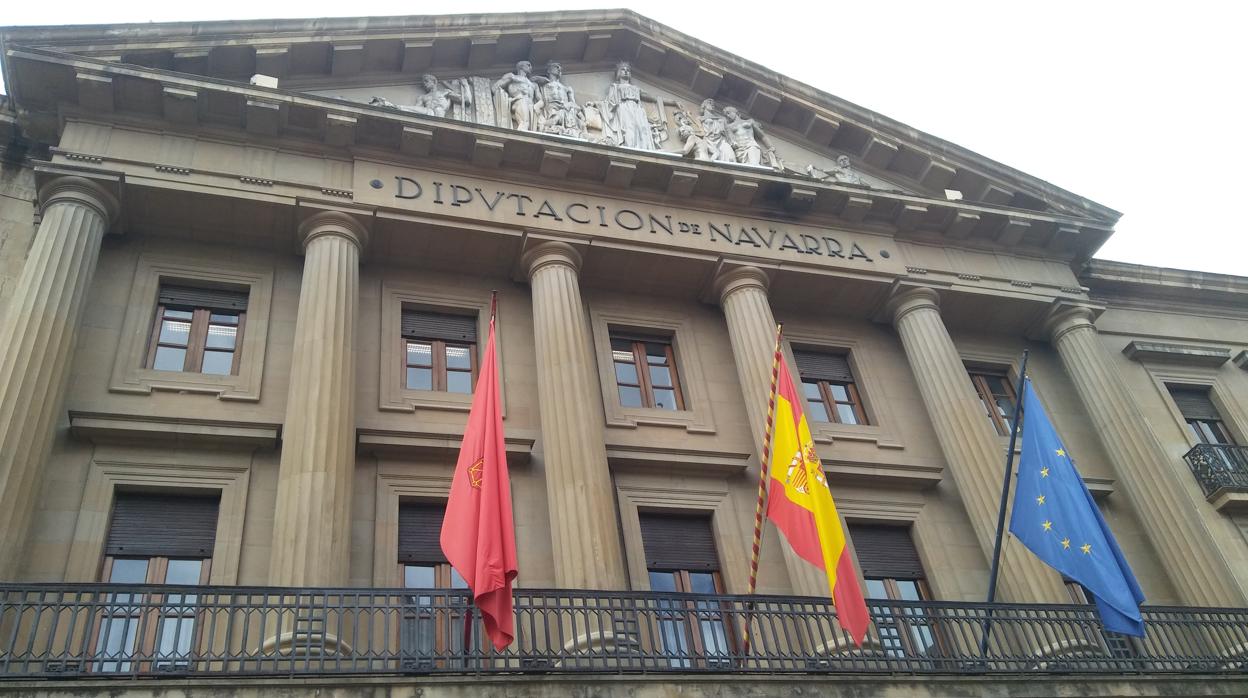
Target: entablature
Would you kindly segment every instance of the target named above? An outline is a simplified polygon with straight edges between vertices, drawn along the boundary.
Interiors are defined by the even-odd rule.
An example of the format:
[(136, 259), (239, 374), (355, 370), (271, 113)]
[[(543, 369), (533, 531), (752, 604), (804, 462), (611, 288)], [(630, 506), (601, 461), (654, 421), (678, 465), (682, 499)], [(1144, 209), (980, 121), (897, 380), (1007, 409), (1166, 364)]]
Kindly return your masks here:
[[(871, 230), (899, 238), (970, 247), (1024, 250), (1069, 261), (1090, 255), (1113, 231), (1110, 225), (1085, 218), (824, 182), (753, 167), (685, 160), (674, 154), (628, 149), (428, 116), (263, 87), (228, 83), (31, 49), (9, 49), (8, 56), (30, 64), (22, 69), (25, 109), (58, 113), (57, 130), (71, 119), (93, 119), (187, 137), (209, 134), (258, 148), (305, 148), (345, 160), (360, 155), (397, 162), (434, 160), (452, 167), (514, 171), (563, 186), (570, 182), (666, 199), (687, 199), (704, 205), (763, 211), (780, 218)], [(150, 162), (151, 166), (168, 174), (191, 175), (195, 168), (172, 162)], [(321, 194), (349, 200), (358, 193), (326, 181)], [(99, 164), (104, 154), (62, 150), (64, 158)], [(275, 178), (236, 173), (250, 184), (272, 187)]]
[[(444, 76), (505, 71), (521, 59), (538, 66), (555, 59), (582, 68), (605, 67), (619, 60), (630, 61), (637, 72), (700, 98), (712, 98), (740, 108), (766, 125), (802, 137), (813, 144), (849, 154), (866, 169), (905, 183), (936, 198), (946, 189), (960, 190), (965, 200), (1019, 210), (1047, 210), (1112, 225), (1119, 213), (750, 62), (626, 10), (333, 19), (187, 23), (111, 27), (107, 32), (94, 27), (6, 29), (4, 40), (9, 47), (36, 47), (109, 62), (243, 82), (256, 73), (277, 77), (286, 88), (307, 89), (344, 84), (384, 84), (398, 80), (412, 81), (426, 70)], [(163, 95), (172, 102), (189, 99), (175, 90)], [(12, 89), (24, 98), (25, 85)], [(245, 105), (262, 113), (263, 105)]]

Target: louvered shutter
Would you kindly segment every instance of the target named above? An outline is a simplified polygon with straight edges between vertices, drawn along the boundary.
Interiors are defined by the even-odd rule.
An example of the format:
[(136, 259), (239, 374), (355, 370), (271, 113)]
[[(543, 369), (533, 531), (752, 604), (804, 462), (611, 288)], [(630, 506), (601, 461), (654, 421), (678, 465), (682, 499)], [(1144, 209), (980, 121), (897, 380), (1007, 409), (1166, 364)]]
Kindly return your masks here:
[(800, 376), (805, 379), (823, 380), (837, 382), (854, 382), (853, 376), (849, 364), (847, 355), (808, 351), (802, 351), (794, 350), (794, 356)]
[(851, 524), (848, 529), (864, 578), (925, 579), (925, 574), (918, 554), (913, 544), (909, 528), (897, 526)]
[(649, 570), (665, 571), (678, 570), (703, 571), (718, 571), (720, 567), (710, 518), (681, 515), (642, 513), (639, 516), (647, 566)]
[(477, 320), (476, 316), (455, 315), (419, 310), (403, 310), (401, 328), (403, 337), (415, 339), (438, 340), (466, 343), (477, 343)]
[(1221, 418), (1210, 398), (1208, 390), (1189, 388), (1170, 388), (1170, 393), (1182, 415), (1185, 419), (1220, 420)]
[(106, 554), (112, 556), (159, 556), (189, 558), (212, 558), (219, 508), (219, 497), (117, 492), (106, 545)]
[(440, 546), (440, 536), (445, 506), (441, 503), (419, 502), (401, 502), (399, 510), (398, 563), (422, 563), (431, 564), (448, 562)]
[(165, 306), (203, 308), (213, 310), (221, 310), (237, 312), (246, 311), (248, 302), (248, 293), (244, 291), (237, 291), (169, 285), (161, 285), (159, 295), (159, 303)]

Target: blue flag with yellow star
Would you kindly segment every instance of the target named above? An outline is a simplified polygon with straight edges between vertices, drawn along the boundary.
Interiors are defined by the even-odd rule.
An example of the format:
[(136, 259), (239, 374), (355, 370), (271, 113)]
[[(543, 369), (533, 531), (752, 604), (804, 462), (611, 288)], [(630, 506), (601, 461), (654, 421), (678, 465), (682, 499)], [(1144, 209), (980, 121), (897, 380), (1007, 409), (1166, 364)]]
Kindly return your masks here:
[(1093, 597), (1106, 630), (1137, 636), (1144, 634), (1140, 605), (1144, 600), (1143, 594), (1106, 523), (1034, 392), (1029, 379), (1025, 381), (1023, 401), (1024, 417), (1021, 458), (1019, 462), (1017, 491), (1009, 530), (1044, 562), (1082, 585)]

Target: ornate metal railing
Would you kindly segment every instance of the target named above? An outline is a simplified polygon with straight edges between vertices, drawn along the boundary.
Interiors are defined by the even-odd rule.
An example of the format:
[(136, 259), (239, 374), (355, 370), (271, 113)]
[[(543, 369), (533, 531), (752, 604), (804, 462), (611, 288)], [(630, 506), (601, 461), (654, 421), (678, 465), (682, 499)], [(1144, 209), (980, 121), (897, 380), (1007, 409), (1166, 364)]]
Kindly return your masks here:
[[(1147, 636), (1142, 640), (1104, 633), (1091, 606), (869, 601), (873, 623), (865, 646), (853, 648), (827, 602), (813, 598), (542, 590), (518, 590), (515, 595), (516, 641), (499, 653), (484, 640), (479, 618), (468, 619), (469, 600), (465, 592), (439, 590), (307, 589), (93, 585), (0, 585), (0, 678), (258, 675), (702, 672), (743, 673), (1048, 673), (1243, 672), (1248, 665), (1248, 609), (1153, 607), (1146, 610)], [(979, 650), (990, 617), (991, 631), (986, 653)], [(741, 647), (747, 626), (752, 644), (748, 656)]]
[(1187, 452), (1184, 457), (1207, 497), (1220, 490), (1248, 491), (1248, 447), (1229, 445), (1199, 444)]

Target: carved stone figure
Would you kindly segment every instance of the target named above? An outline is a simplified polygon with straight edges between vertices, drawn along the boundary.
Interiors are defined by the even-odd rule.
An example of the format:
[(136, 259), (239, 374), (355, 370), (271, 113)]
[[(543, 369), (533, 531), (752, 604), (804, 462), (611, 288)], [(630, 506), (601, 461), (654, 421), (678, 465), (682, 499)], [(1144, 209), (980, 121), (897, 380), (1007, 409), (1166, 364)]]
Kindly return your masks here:
[(736, 162), (741, 164), (756, 165), (766, 165), (781, 170), (783, 166), (768, 138), (756, 121), (742, 116), (736, 108), (731, 106), (725, 108), (723, 113), (727, 121), (725, 127)]
[(537, 77), (533, 80), (540, 85), (540, 130), (545, 133), (549, 133), (578, 138), (585, 138), (585, 114), (583, 109), (577, 105), (573, 89), (562, 82), (562, 65), (552, 61), (547, 68), (547, 76)]
[(807, 174), (814, 178), (826, 181), (866, 186), (866, 182), (856, 173), (852, 169), (850, 159), (843, 154), (837, 157), (835, 166), (826, 170), (821, 169), (809, 164), (806, 169)]
[(531, 79), (532, 67), (530, 61), (521, 61), (516, 64), (515, 71), (506, 74), (492, 85), (492, 90), (495, 94), (496, 114), (498, 125), (525, 131), (537, 130), (541, 118), (539, 107), (542, 98), (539, 86)]
[(701, 103), (699, 120), (703, 133), (705, 156), (697, 159), (731, 162), (735, 160), (735, 155), (727, 136), (727, 120), (722, 116), (716, 113), (716, 105), (713, 99), (706, 99)]
[(424, 93), (418, 96), (413, 105), (397, 105), (381, 97), (373, 97), (368, 104), (394, 108), (405, 112), (442, 117), (447, 117), (453, 103), (466, 107), (472, 104), (471, 91), (466, 80), (461, 78), (454, 83), (442, 83), (432, 74), (424, 74), (421, 79), (422, 86)]
[(651, 128), (650, 121), (642, 104), (643, 99), (653, 101), (653, 98), (631, 82), (631, 66), (626, 62), (620, 62), (616, 68), (616, 81), (609, 87), (604, 104), (606, 109), (607, 127), (615, 144), (643, 150), (655, 150), (654, 133)]

